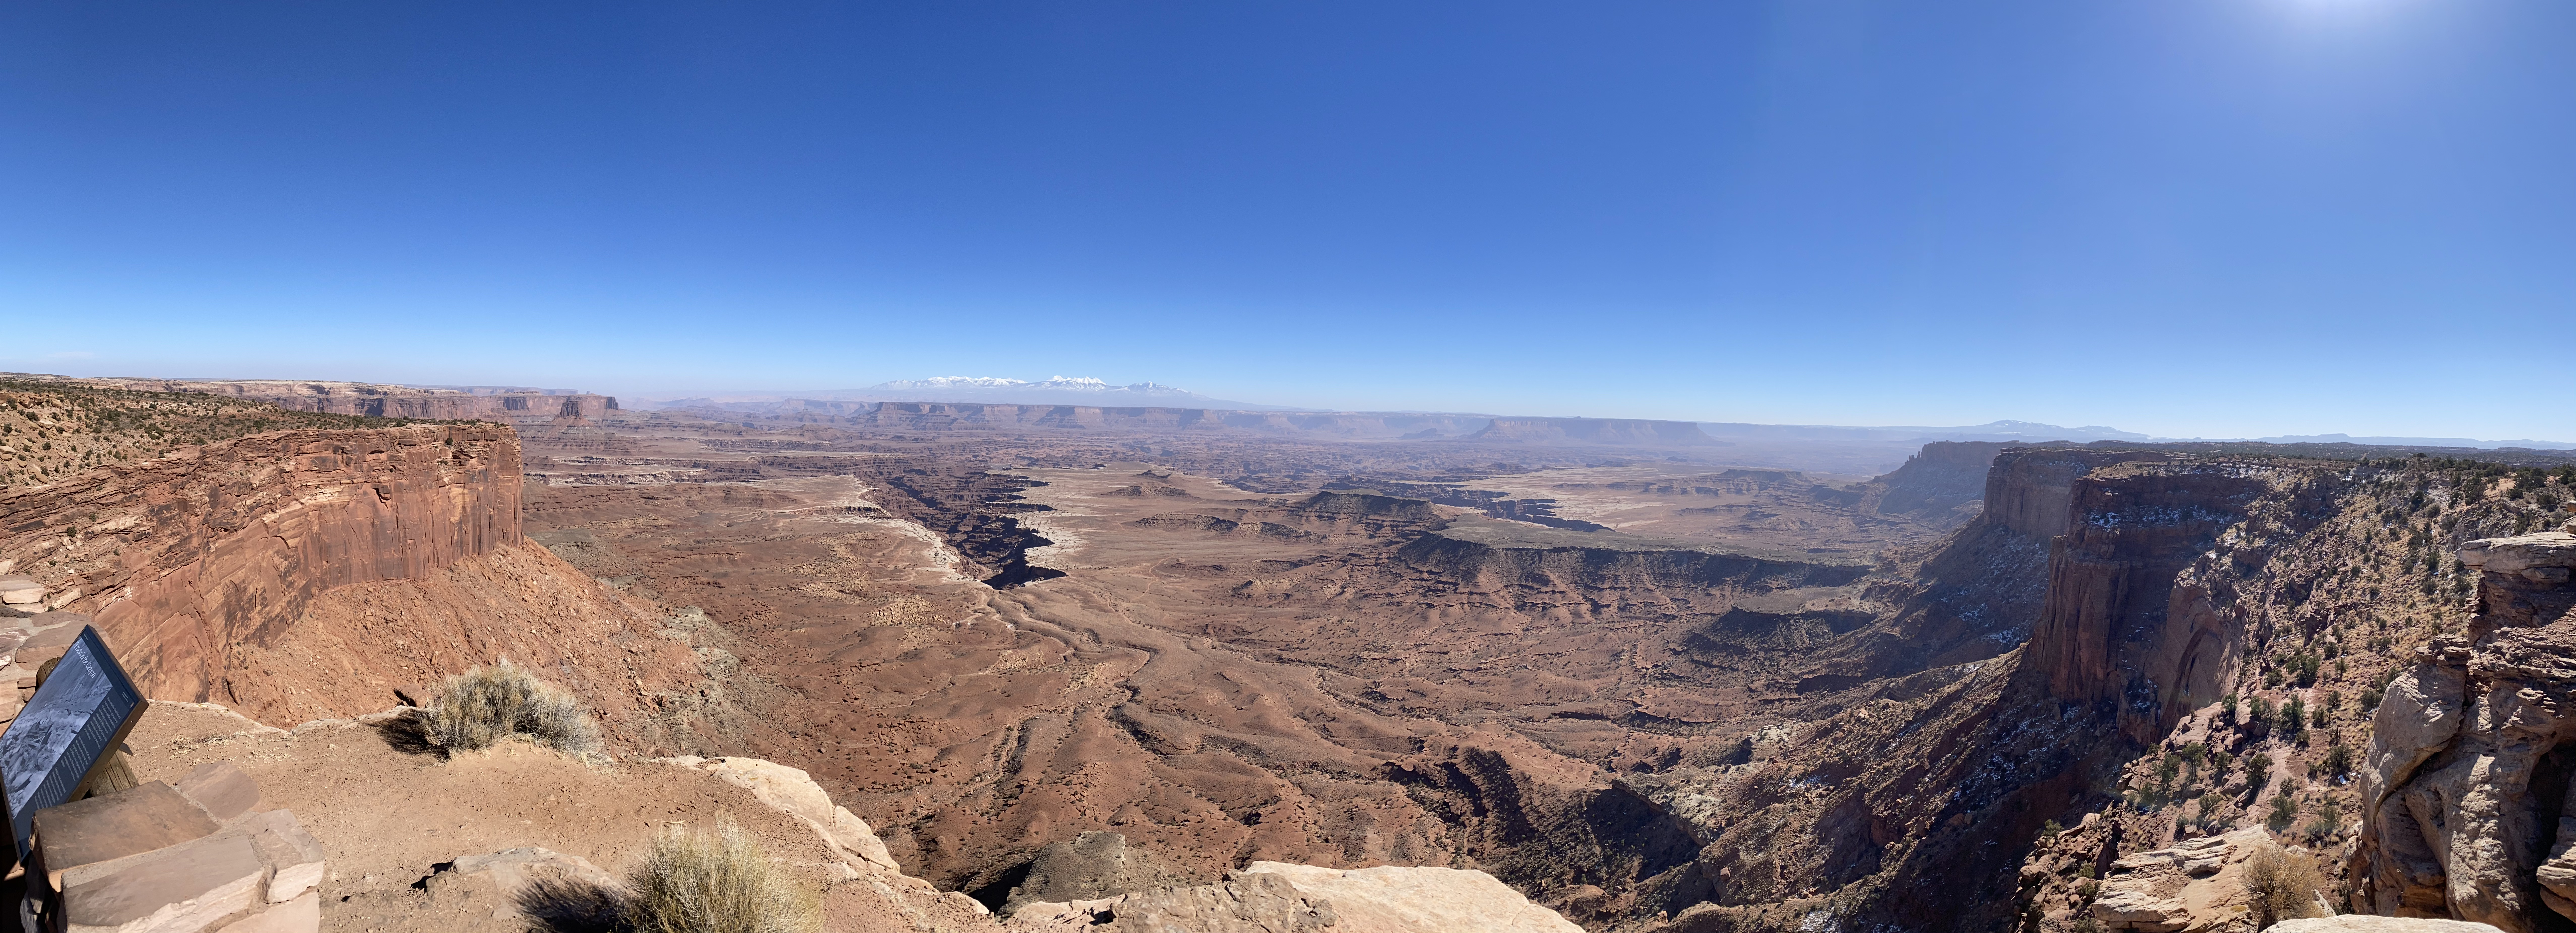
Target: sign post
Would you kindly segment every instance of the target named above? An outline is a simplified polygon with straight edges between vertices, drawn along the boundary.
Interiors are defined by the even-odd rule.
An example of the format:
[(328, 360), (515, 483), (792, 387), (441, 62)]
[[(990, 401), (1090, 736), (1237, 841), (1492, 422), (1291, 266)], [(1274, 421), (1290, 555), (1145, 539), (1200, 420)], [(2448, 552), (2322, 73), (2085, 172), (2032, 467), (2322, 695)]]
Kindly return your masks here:
[(35, 811), (69, 802), (109, 760), (109, 753), (120, 746), (146, 710), (144, 699), (92, 626), (84, 629), (0, 739), (0, 799), (13, 837), (15, 860), (23, 862), (30, 851), (32, 820)]

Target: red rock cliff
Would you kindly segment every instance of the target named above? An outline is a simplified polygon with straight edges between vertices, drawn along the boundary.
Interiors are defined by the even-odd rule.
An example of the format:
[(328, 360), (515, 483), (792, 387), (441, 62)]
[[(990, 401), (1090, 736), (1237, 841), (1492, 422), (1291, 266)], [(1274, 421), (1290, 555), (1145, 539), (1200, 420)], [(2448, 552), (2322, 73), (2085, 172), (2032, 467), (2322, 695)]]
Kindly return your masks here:
[[(2182, 712), (2217, 699), (2213, 692), (2234, 643), (2219, 615), (2200, 610), (2177, 580), (2227, 526), (2243, 520), (2254, 501), (2276, 491), (2265, 472), (2219, 463), (2131, 462), (2096, 466), (2069, 480), (2063, 505), (2064, 525), (2051, 544), (2047, 594), (2028, 649), (2025, 674), (2043, 680), (2048, 694), (2063, 702), (2089, 704), (2143, 743), (2169, 730)], [(2040, 502), (2028, 502), (2025, 515), (2042, 511)]]
[(156, 460), (107, 467), (66, 482), (0, 494), (0, 552), (57, 590), (79, 589), (70, 610), (90, 613), (150, 697), (201, 701), (210, 699), (230, 652), (275, 640), (323, 591), (351, 584), (422, 577), (460, 560), (520, 542), (520, 450), (517, 435), (508, 427), (476, 425), (271, 433), (195, 448)]

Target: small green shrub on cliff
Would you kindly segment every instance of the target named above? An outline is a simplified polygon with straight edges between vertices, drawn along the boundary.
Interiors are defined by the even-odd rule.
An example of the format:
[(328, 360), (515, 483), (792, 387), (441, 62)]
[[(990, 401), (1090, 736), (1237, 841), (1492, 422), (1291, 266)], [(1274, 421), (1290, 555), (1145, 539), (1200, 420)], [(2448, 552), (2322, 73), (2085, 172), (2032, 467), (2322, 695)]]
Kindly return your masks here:
[(570, 753), (588, 752), (597, 746), (597, 732), (573, 695), (543, 681), (504, 659), (492, 667), (478, 667), (445, 681), (430, 707), (420, 714), (425, 735), (431, 743), (451, 750), (485, 748), (512, 735), (523, 735), (535, 741)]
[(627, 919), (629, 928), (637, 933), (811, 933), (821, 927), (818, 900), (814, 892), (778, 870), (748, 834), (727, 818), (712, 835), (672, 826), (657, 837), (654, 848), (631, 874), (628, 884), (633, 892)]

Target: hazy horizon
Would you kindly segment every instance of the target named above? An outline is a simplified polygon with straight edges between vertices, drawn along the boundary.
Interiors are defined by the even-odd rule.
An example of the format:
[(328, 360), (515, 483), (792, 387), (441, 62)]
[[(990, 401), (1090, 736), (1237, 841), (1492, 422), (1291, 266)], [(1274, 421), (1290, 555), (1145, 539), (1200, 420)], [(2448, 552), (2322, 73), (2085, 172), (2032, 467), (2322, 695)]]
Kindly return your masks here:
[(515, 7), (29, 6), (0, 10), (0, 264), (1, 369), (74, 374), (567, 386), (641, 397), (777, 386), (842, 389), (954, 373), (1164, 383), (1223, 400), (1329, 409), (1459, 411), (1828, 425), (1972, 425), (2007, 419), (2185, 437), (2346, 435), (2576, 440), (2569, 418), (2496, 383), (2565, 377), (2566, 310), (2576, 299), (2576, 120), (2559, 99), (2576, 71), (2555, 40), (2576, 28), (2576, 7), (2534, 1), (2254, 0), (2064, 5), (2031, 1), (1970, 8), (1861, 2), (1563, 8), (1540, 5)]

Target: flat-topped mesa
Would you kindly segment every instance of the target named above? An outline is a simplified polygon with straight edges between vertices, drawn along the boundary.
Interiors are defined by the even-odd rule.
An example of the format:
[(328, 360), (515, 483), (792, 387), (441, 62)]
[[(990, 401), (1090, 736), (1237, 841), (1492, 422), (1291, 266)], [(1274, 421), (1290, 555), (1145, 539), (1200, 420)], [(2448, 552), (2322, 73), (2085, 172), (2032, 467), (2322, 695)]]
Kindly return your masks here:
[(276, 432), (191, 448), (166, 457), (99, 468), (75, 481), (0, 492), (0, 512), (12, 520), (0, 534), (0, 554), (37, 575), (51, 593), (76, 593), (59, 608), (90, 614), (148, 697), (204, 701), (220, 694), (228, 654), (275, 639), (325, 590), (355, 583), (413, 578), (520, 541), (520, 441), (509, 427), (475, 424)]
[(363, 416), (431, 420), (484, 420), (508, 423), (524, 419), (590, 418), (620, 409), (615, 397), (582, 393), (561, 394), (512, 389), (487, 392), (333, 381), (85, 378), (54, 378), (99, 387), (147, 391), (208, 394), (268, 403), (290, 410)]
[(2576, 773), (2576, 719), (2566, 701), (2576, 690), (2576, 597), (2576, 534), (2550, 532), (2467, 542), (2457, 557), (2479, 572), (2475, 611), (2466, 636), (2439, 636), (2393, 677), (2372, 720), (2372, 738), (2361, 772), (2364, 831), (2351, 859), (2355, 908), (2376, 913), (2450, 917), (2487, 923), (2511, 933), (2553, 929), (2576, 917)]
[(1989, 484), (1988, 521), (2016, 528), (2055, 518), (2046, 596), (2023, 670), (2059, 701), (2090, 705), (2141, 743), (2154, 742), (2186, 711), (2216, 700), (2239, 642), (2226, 631), (2232, 617), (2206, 610), (2176, 581), (2228, 526), (2244, 519), (2254, 501), (2276, 490), (2263, 473), (2150, 452), (2007, 451), (1998, 457)]
[(1613, 601), (1703, 600), (1714, 591), (1735, 592), (1845, 585), (1859, 579), (1870, 570), (1870, 561), (1845, 555), (1811, 555), (1683, 544), (1606, 532), (1579, 532), (1470, 517), (1419, 537), (1403, 546), (1396, 556), (1411, 568), (1479, 592), (1497, 593), (1515, 590), (1593, 594)]
[[(2065, 533), (2069, 529), (2077, 480), (2097, 468), (2114, 464), (2141, 461), (2159, 462), (2172, 459), (2174, 455), (2151, 451), (2101, 451), (2069, 448), (2021, 447), (1998, 452), (1987, 472), (1982, 520), (2043, 539)], [(1934, 445), (1926, 445), (1927, 455)]]

